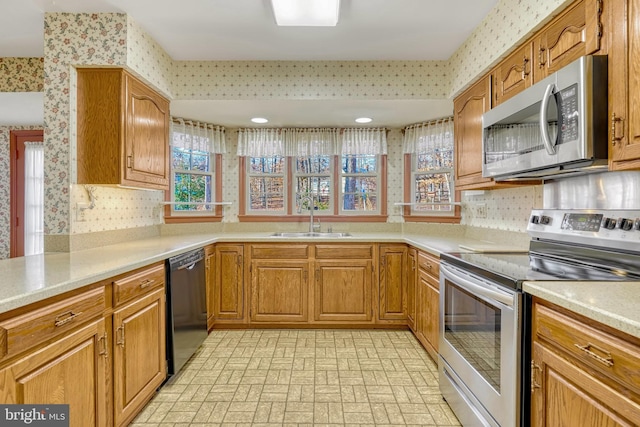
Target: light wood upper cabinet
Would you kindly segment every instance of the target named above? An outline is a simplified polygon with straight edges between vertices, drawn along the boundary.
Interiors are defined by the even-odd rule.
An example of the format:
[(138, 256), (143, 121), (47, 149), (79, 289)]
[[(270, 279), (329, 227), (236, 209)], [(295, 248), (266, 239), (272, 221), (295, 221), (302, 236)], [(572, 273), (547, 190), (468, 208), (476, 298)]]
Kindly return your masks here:
[(305, 260), (271, 260), (258, 259), (252, 260), (251, 269), (251, 314), (250, 318), (252, 322), (307, 322), (308, 316), (309, 262)]
[(454, 99), (454, 132), (455, 154), (455, 178), (456, 190), (479, 188), (486, 186), (491, 186), (492, 178), (482, 178), (482, 115), (491, 108), (491, 76), (487, 75)]
[(213, 306), (213, 314), (216, 323), (227, 321), (245, 321), (244, 270), (244, 245), (216, 244), (215, 257), (215, 280), (212, 298)]
[(70, 427), (107, 426), (107, 371), (110, 367), (105, 326), (105, 321), (101, 319), (87, 324), (79, 329), (68, 333), (45, 347), (21, 357), (0, 370), (0, 401), (4, 404), (69, 404), (70, 418), (69, 423)]
[(162, 287), (114, 311), (113, 318), (114, 422), (116, 426), (126, 425), (150, 398), (166, 377), (166, 318), (165, 291)]
[(406, 321), (407, 315), (407, 272), (406, 268), (407, 260), (407, 247), (404, 245), (380, 245), (379, 252), (380, 259), (379, 268), (379, 306), (378, 319), (387, 321), (392, 320), (401, 320)]
[(533, 42), (527, 42), (499, 63), (494, 70), (492, 74), (493, 94), (493, 107), (503, 102), (532, 85), (534, 80), (533, 51)]
[[(605, 0), (580, 0), (569, 7), (537, 33), (534, 39), (534, 50), (536, 65), (536, 82), (572, 62), (582, 56), (592, 54), (606, 54), (607, 43), (604, 39), (604, 30), (603, 19), (606, 20), (605, 9)], [(607, 0), (606, 4), (612, 1)]]
[(535, 427), (570, 425), (590, 427), (611, 426), (640, 426), (640, 348), (638, 339), (626, 336), (619, 337), (595, 322), (565, 310), (545, 305), (534, 299), (533, 310), (533, 331), (531, 377), (531, 425)]
[(169, 188), (170, 171), (169, 166), (169, 101), (123, 69), (78, 68), (77, 73), (77, 123), (77, 171), (79, 184), (95, 184), (118, 185), (165, 190)]
[(640, 0), (621, 0), (612, 3), (611, 14), (612, 41), (609, 56), (609, 111), (610, 119), (609, 152), (609, 164), (611, 170), (640, 169), (640, 78), (640, 20)]

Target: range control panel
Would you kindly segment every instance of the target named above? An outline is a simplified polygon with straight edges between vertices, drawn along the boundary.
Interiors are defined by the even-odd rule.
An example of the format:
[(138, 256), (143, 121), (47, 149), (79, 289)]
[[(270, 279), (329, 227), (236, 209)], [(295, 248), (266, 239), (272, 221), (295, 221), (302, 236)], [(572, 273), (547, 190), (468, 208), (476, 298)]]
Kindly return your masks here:
[(611, 245), (613, 241), (621, 249), (628, 248), (637, 251), (640, 243), (640, 210), (533, 210), (530, 216), (527, 231), (532, 237), (550, 240), (560, 240), (596, 246)]

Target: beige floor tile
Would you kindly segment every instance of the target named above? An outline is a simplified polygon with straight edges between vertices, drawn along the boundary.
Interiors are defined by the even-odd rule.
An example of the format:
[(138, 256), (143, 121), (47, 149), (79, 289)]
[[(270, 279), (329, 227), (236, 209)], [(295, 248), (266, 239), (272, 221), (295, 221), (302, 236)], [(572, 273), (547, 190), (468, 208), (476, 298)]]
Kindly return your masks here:
[(179, 427), (218, 426), (335, 426), (401, 426), (414, 425), (437, 426), (459, 426), (457, 419), (441, 396), (437, 380), (437, 366), (409, 331), (339, 330), (240, 330), (234, 331), (214, 331), (181, 372), (162, 388), (132, 423), (132, 427), (167, 426)]

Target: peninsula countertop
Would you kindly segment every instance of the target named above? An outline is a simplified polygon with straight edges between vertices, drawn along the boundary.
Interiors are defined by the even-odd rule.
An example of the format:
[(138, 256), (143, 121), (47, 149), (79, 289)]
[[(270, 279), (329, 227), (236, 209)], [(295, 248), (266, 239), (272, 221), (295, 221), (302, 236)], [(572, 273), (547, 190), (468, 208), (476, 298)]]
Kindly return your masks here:
[[(79, 251), (52, 253), (0, 260), (0, 274), (3, 284), (0, 288), (0, 314), (5, 312), (51, 297), (169, 258), (173, 256), (217, 242), (261, 242), (278, 243), (295, 242), (324, 243), (329, 242), (345, 244), (359, 242), (384, 243), (406, 243), (436, 255), (445, 252), (460, 251), (459, 245), (473, 246), (480, 244), (487, 246), (488, 242), (464, 237), (449, 237), (396, 233), (354, 233), (349, 237), (331, 239), (325, 238), (280, 238), (272, 237), (270, 231), (261, 233), (226, 233), (165, 235)], [(497, 249), (502, 246), (496, 242)]]

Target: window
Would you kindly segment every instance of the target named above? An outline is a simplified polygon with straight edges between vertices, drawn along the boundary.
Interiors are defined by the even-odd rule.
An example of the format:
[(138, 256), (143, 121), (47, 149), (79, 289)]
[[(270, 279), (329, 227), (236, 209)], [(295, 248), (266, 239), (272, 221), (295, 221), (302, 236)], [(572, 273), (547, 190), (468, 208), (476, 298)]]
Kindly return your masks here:
[(220, 198), (220, 192), (221, 176), (220, 166), (221, 160), (221, 154), (224, 150), (224, 128), (209, 124), (174, 118), (172, 122), (171, 153), (172, 157), (171, 168), (171, 178), (170, 203), (166, 213), (168, 218), (209, 217), (221, 217)]
[(459, 213), (454, 204), (455, 200), (453, 173), (453, 120), (449, 118), (428, 123), (410, 126), (405, 129), (404, 144), (405, 157), (405, 220), (422, 220), (436, 217), (440, 221), (445, 217), (458, 218)]
[(244, 193), (244, 205), (240, 205), (240, 220), (273, 220), (277, 217), (279, 221), (298, 221), (301, 216), (307, 217), (310, 208), (314, 209), (314, 215), (337, 221), (347, 217), (351, 220), (366, 216), (369, 220), (378, 221), (387, 219), (375, 218), (386, 214), (386, 177), (384, 173), (386, 162), (386, 133), (384, 129), (283, 128), (279, 129), (240, 129), (238, 139), (238, 153), (242, 167), (247, 171), (246, 177), (241, 176), (241, 188)]

